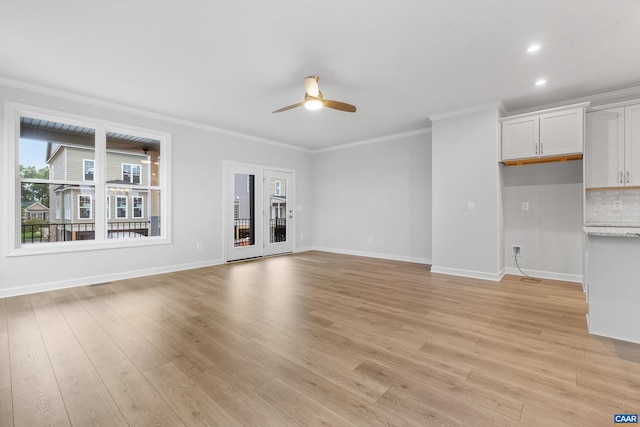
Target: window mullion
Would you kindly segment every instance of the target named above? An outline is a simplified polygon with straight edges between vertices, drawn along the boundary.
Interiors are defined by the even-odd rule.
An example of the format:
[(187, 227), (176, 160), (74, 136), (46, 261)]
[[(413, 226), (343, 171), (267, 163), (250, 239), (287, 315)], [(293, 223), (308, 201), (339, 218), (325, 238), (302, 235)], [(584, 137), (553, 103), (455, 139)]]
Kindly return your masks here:
[(95, 187), (94, 210), (93, 214), (95, 221), (95, 240), (100, 241), (105, 239), (107, 226), (106, 221), (106, 133), (106, 128), (97, 125), (95, 135), (95, 148), (94, 181)]

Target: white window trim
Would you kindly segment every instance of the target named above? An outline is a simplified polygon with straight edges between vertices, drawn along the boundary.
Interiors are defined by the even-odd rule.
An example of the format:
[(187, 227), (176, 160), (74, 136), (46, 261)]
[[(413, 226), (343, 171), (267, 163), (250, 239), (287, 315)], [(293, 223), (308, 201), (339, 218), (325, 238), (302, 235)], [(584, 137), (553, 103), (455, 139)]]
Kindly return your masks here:
[[(128, 219), (128, 197), (126, 196), (117, 196), (119, 195), (115, 196), (115, 215), (116, 213), (115, 219)], [(125, 202), (124, 207), (125, 211), (124, 209), (125, 216), (122, 217), (118, 215), (119, 211), (119, 207), (118, 200), (122, 198)]]
[(111, 197), (112, 196), (108, 195), (106, 197), (106, 217), (107, 219), (111, 219)]
[[(93, 159), (83, 159), (82, 162), (82, 177), (83, 181), (88, 182), (95, 182), (95, 160)], [(88, 180), (86, 179), (86, 175), (85, 162), (90, 162), (88, 161), (93, 162), (93, 180)]]
[[(142, 196), (132, 196), (131, 199), (132, 199), (131, 208), (131, 218), (136, 219), (140, 219), (144, 218), (144, 197)], [(140, 199), (140, 209), (141, 215), (139, 216), (135, 216), (135, 199)]]
[[(172, 221), (170, 215), (172, 203), (171, 172), (171, 133), (130, 125), (126, 125), (96, 118), (9, 101), (4, 101), (5, 113), (4, 119), (5, 154), (3, 159), (5, 174), (4, 181), (8, 212), (3, 225), (6, 238), (4, 240), (4, 252), (7, 257), (83, 251), (116, 248), (168, 244), (172, 242)], [(94, 194), (95, 239), (70, 242), (55, 242), (39, 245), (29, 245), (21, 246), (20, 237), (21, 211), (20, 195), (19, 154), (20, 120), (21, 116), (76, 125), (96, 129), (95, 153)], [(107, 239), (107, 229), (105, 208), (106, 192), (105, 166), (106, 162), (106, 132), (122, 133), (160, 141), (160, 149), (163, 159), (158, 168), (159, 180), (158, 185), (144, 185), (147, 191), (161, 191), (162, 199), (159, 215), (162, 221), (161, 236), (149, 236), (144, 239)], [(77, 185), (87, 185), (82, 181), (73, 181)], [(65, 176), (64, 183), (70, 183)]]
[[(78, 194), (77, 199), (77, 219), (80, 220), (92, 220), (93, 218), (93, 199), (92, 195), (82, 194)], [(89, 217), (87, 218), (82, 218), (80, 214), (82, 206), (81, 207), (80, 199), (83, 197), (88, 197), (89, 199)]]

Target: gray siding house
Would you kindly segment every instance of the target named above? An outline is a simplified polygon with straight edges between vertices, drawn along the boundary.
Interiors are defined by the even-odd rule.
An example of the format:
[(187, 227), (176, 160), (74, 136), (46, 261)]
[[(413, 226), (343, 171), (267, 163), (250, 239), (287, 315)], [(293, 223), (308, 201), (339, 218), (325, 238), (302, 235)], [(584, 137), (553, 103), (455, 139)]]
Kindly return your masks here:
[[(85, 240), (94, 238), (95, 210), (95, 157), (93, 148), (76, 145), (50, 142), (47, 149), (47, 162), (53, 180), (86, 182), (87, 186), (79, 185), (51, 185), (50, 198), (51, 224), (58, 224), (56, 240)], [(150, 163), (147, 155), (107, 149), (106, 166), (106, 213), (109, 238), (151, 236), (149, 216), (149, 195), (146, 188), (150, 182)]]

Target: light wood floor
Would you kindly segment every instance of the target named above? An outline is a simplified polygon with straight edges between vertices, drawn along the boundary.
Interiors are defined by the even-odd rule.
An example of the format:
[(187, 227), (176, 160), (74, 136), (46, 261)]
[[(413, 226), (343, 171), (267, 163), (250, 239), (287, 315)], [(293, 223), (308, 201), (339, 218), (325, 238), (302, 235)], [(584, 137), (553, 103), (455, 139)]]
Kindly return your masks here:
[(89, 426), (187, 425), (256, 426), (279, 425), (504, 425), (611, 426), (614, 413), (640, 412), (640, 346), (587, 335), (584, 296), (579, 285), (548, 281), (533, 285), (511, 277), (495, 283), (429, 273), (423, 265), (312, 252), (0, 300), (0, 426), (62, 425)]

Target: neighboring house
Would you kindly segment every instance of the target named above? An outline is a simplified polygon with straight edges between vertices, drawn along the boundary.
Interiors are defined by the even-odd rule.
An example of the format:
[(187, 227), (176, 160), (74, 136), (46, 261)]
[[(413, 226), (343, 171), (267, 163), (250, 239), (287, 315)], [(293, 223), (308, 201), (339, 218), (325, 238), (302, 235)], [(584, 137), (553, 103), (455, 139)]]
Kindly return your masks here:
[[(63, 185), (51, 186), (50, 207), (52, 214), (51, 222), (58, 225), (57, 240), (78, 240), (93, 239), (95, 231), (95, 189), (94, 185), (95, 159), (93, 147), (49, 142), (47, 149), (47, 163), (50, 168), (50, 176), (53, 181), (85, 181), (87, 185)], [(108, 232), (122, 232), (134, 235), (153, 235), (149, 220), (149, 194), (145, 187), (137, 190), (136, 186), (147, 187), (150, 181), (150, 169), (147, 155), (115, 150), (107, 150), (106, 165), (106, 212)]]
[(44, 221), (49, 221), (49, 216), (50, 210), (46, 206), (41, 203), (37, 201), (27, 201), (22, 203), (23, 220), (38, 219)]
[[(234, 246), (245, 246), (253, 243), (252, 237), (253, 233), (253, 223), (255, 219), (250, 217), (251, 207), (251, 199), (255, 197), (253, 187), (253, 175), (245, 174), (236, 174), (234, 185)], [(269, 196), (269, 213), (270, 243), (286, 241), (287, 190), (286, 185), (286, 181), (278, 179), (272, 178), (265, 184), (267, 188), (265, 190)]]

